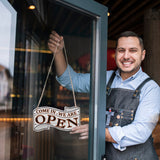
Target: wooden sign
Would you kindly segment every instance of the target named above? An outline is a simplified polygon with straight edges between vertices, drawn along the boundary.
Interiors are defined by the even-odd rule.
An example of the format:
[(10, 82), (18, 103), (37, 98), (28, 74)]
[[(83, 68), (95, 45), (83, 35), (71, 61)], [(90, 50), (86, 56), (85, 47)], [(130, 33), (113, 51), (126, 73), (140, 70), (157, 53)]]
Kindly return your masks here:
[(80, 125), (80, 108), (78, 107), (72, 106), (74, 107), (64, 107), (64, 110), (61, 110), (56, 108), (45, 106), (41, 107), (38, 107), (33, 110), (33, 130), (37, 132), (39, 132), (45, 130), (49, 130), (51, 126), (52, 127), (57, 128), (57, 129), (65, 131), (69, 131), (73, 128)]

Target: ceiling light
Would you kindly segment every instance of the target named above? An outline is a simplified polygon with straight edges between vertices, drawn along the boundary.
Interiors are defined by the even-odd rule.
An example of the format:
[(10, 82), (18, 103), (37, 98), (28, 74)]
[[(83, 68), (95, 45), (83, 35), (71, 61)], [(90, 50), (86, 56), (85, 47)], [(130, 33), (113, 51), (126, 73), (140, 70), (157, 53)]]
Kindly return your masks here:
[(28, 9), (33, 10), (35, 9), (35, 5), (30, 5), (28, 8)]

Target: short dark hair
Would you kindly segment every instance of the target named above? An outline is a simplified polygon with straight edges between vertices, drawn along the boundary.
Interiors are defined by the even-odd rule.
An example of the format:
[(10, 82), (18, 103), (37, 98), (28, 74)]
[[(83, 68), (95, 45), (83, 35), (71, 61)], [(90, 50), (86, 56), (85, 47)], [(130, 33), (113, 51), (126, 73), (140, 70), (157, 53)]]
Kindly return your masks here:
[(137, 37), (139, 41), (142, 51), (144, 50), (144, 46), (143, 39), (136, 34), (135, 32), (131, 31), (124, 31), (126, 32), (122, 32), (118, 37), (116, 43), (116, 47), (117, 49), (118, 41), (121, 37)]

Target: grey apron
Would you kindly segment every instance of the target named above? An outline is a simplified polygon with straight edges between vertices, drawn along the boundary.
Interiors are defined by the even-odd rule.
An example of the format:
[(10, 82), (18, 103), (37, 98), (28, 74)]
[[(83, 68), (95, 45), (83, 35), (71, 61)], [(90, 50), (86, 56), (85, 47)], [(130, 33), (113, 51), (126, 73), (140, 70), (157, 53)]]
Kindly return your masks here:
[[(107, 99), (107, 113), (109, 113), (106, 117), (110, 119), (110, 123), (105, 125), (108, 127), (107, 125), (112, 126), (120, 126), (122, 127), (126, 125), (131, 123), (134, 119), (135, 115), (135, 113), (139, 104), (139, 97), (140, 91), (144, 84), (150, 80), (152, 78), (148, 78), (141, 83), (137, 88), (136, 90), (123, 89), (119, 88), (111, 88), (111, 86), (115, 76), (115, 73), (113, 73), (107, 85), (107, 91), (106, 89)], [(158, 160), (158, 157), (153, 146), (153, 139), (151, 135), (148, 140), (145, 143), (137, 145), (127, 147), (125, 151), (120, 151), (114, 148), (113, 144), (109, 142), (106, 142), (106, 159), (109, 160)]]

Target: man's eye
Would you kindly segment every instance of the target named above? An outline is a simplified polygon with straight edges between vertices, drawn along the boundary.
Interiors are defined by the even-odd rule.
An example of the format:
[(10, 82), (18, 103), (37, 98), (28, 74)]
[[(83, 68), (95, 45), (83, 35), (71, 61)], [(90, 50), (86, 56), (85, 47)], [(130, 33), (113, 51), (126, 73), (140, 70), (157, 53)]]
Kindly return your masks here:
[(134, 49), (133, 49), (129, 51), (132, 53), (134, 53), (138, 51)]
[(123, 53), (126, 51), (124, 50), (118, 50), (118, 52)]

